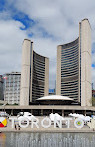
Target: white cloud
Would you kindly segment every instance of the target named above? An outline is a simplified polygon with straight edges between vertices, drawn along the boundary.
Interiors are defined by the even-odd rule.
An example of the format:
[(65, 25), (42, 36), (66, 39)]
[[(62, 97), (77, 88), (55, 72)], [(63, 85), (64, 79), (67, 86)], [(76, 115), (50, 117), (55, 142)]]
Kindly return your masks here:
[[(94, 17), (95, 11), (95, 0), (47, 0), (31, 0), (18, 0), (14, 1), (12, 0), (8, 0), (6, 5), (14, 5), (17, 10), (22, 12), (28, 15), (29, 17), (37, 22), (34, 26), (25, 31), (20, 30), (21, 23), (12, 20), (10, 21), (1, 21), (0, 26), (0, 46), (1, 52), (0, 52), (2, 56), (0, 59), (1, 63), (6, 63), (5, 66), (7, 68), (0, 68), (3, 72), (14, 69), (20, 70), (21, 61), (20, 56), (21, 58), (21, 46), (24, 38), (26, 38), (28, 33), (31, 32), (35, 35), (30, 39), (35, 42), (34, 43), (34, 50), (40, 54), (41, 54), (50, 58), (50, 61), (52, 60), (55, 62), (50, 62), (50, 81), (51, 80), (53, 79), (53, 84), (55, 80), (55, 76), (56, 68), (55, 66), (56, 58), (57, 44), (62, 44), (73, 41), (73, 40), (77, 38), (79, 34), (79, 28), (78, 24), (84, 17), (88, 18), (91, 24), (92, 30), (92, 40), (94, 43), (95, 37), (95, 27), (94, 29), (95, 23)], [(50, 38), (46, 38), (42, 37), (42, 33), (40, 29), (41, 28), (43, 28), (48, 34), (54, 36), (54, 41), (51, 36)], [(1, 18), (6, 18), (6, 15), (9, 19), (10, 17), (10, 11), (7, 12), (9, 13), (3, 12), (4, 17), (0, 17)], [(95, 62), (95, 58), (93, 53), (92, 60), (92, 62)], [(91, 79), (94, 79), (95, 75), (94, 68), (93, 70), (93, 75), (92, 73), (93, 78)], [(18, 58), (19, 59), (15, 58), (16, 53), (18, 57)], [(12, 66), (15, 65), (15, 67)], [(5, 42), (6, 39), (6, 44)]]
[[(33, 0), (31, 3), (31, 0), (17, 0), (16, 7), (19, 10), (25, 13), (31, 18), (38, 21), (38, 25), (35, 27), (43, 27), (49, 33), (59, 38), (65, 42), (66, 41), (72, 40), (78, 36), (78, 22), (82, 19), (86, 17), (87, 18), (89, 18), (91, 25), (91, 26), (95, 26), (92, 24), (94, 24), (93, 17), (95, 13), (95, 1), (93, 0), (92, 1), (88, 0), (82, 0), (78, 1), (74, 0), (51, 0), (43, 0), (37, 1), (39, 0)], [(70, 39), (67, 39), (68, 38)]]
[(20, 28), (22, 25), (20, 22), (12, 20), (6, 20), (8, 21), (2, 20), (0, 20), (0, 74), (1, 74), (12, 71), (20, 71), (21, 69), (21, 48), (23, 40), (26, 36), (24, 31), (20, 30)]

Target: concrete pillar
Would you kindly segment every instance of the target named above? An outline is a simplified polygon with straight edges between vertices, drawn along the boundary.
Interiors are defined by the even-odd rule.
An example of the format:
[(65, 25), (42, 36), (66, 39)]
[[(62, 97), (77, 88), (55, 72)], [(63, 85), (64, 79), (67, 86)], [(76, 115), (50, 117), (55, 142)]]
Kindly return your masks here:
[(33, 110), (31, 108), (31, 112), (33, 115)]
[(80, 40), (80, 48), (79, 48), (81, 52), (81, 106), (89, 106), (93, 105), (91, 103), (92, 93), (91, 78), (91, 27), (89, 22), (88, 19), (85, 19), (81, 21), (80, 26), (80, 36), (79, 34)]
[(31, 57), (30, 53), (31, 55), (31, 40), (25, 39), (23, 43), (22, 50), (22, 62), (21, 77), (21, 84), (20, 99), (20, 105), (26, 106), (29, 105), (29, 99), (30, 93), (29, 95), (30, 89), (30, 64), (31, 60), (30, 62)]
[(62, 117), (64, 117), (64, 110), (62, 110)]
[(57, 70), (56, 83), (56, 95), (61, 95), (61, 46), (58, 46), (57, 49)]
[(72, 113), (75, 113), (75, 110), (72, 110)]
[(49, 89), (49, 59), (47, 58), (45, 58), (45, 85), (44, 92), (44, 96), (48, 96), (48, 95), (49, 91), (48, 93)]
[(43, 109), (41, 109), (41, 116), (43, 116)]
[(86, 110), (84, 110), (84, 114), (86, 117)]
[(13, 116), (13, 108), (11, 111), (11, 115)]

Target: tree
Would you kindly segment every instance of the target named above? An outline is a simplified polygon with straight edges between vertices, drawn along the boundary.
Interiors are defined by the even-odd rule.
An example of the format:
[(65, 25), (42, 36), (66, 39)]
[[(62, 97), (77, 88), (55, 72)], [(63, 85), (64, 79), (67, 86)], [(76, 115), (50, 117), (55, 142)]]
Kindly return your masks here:
[(95, 97), (92, 97), (92, 106), (95, 106)]

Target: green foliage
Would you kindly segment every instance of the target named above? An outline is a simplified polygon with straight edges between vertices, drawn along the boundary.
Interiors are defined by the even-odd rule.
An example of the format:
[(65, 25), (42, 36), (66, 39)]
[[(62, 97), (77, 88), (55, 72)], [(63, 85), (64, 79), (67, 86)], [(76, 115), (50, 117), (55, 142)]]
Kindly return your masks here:
[(95, 97), (92, 97), (92, 106), (95, 106)]

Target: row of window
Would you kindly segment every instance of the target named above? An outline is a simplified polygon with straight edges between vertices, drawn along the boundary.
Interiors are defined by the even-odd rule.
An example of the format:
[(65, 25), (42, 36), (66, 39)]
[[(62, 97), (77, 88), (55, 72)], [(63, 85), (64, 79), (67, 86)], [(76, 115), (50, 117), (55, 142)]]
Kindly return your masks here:
[(78, 74), (79, 71), (77, 70), (68, 71), (67, 69), (67, 71), (61, 70), (61, 76), (71, 74), (75, 73), (73, 74)]
[(41, 60), (36, 59), (38, 58), (33, 58), (33, 63), (42, 64), (40, 65), (45, 65), (45, 62)]
[(44, 85), (40, 85), (39, 83), (39, 85), (34, 83), (31, 84), (36, 88), (36, 87), (39, 88), (43, 89), (44, 87)]
[(77, 90), (78, 90), (78, 85), (74, 87), (66, 86), (67, 87), (63, 86), (65, 87), (61, 87), (61, 90), (66, 91), (70, 90), (68, 91)]
[(73, 57), (74, 55), (74, 57), (78, 55), (79, 53), (79, 51), (77, 50), (75, 51), (74, 51), (70, 53), (64, 53), (66, 52), (61, 53), (61, 57), (69, 57), (69, 56)]
[(76, 44), (69, 47), (64, 47), (64, 45), (63, 45), (62, 51), (66, 50), (67, 51), (75, 50), (75, 48), (78, 48), (79, 44), (77, 42)]
[(36, 70), (37, 68), (38, 72), (40, 70), (44, 72), (45, 72), (45, 68), (42, 68), (42, 66), (40, 66), (33, 64), (33, 68)]
[(63, 68), (65, 69), (61, 68), (61, 73), (69, 73), (67, 72), (71, 73), (69, 72), (74, 72), (78, 71), (78, 67), (77, 66), (74, 68)]
[(78, 85), (78, 79), (74, 81), (71, 81), (61, 82), (61, 88), (63, 86), (67, 86), (65, 85), (69, 86), (72, 85), (70, 86), (76, 85), (74, 86)]
[(62, 55), (61, 59), (61, 63), (64, 63), (69, 62), (74, 60), (75, 61), (79, 60), (78, 59), (78, 55), (74, 57), (73, 55), (73, 57), (71, 56), (66, 57), (66, 56), (63, 57)]
[(41, 77), (37, 74), (38, 75), (33, 74), (33, 78), (35, 79), (44, 81), (45, 79), (45, 77), (43, 77), (45, 76)]
[(61, 53), (62, 54), (72, 54), (77, 52), (78, 54), (79, 50), (77, 46), (76, 49), (75, 47), (73, 51), (72, 49), (68, 50), (67, 49), (65, 50), (66, 49), (63, 50), (62, 48)]
[(40, 76), (44, 76), (45, 72), (45, 71), (40, 70), (36, 69), (33, 67), (33, 74), (39, 74)]
[(41, 62), (34, 61), (33, 64), (34, 65), (37, 67), (41, 67), (41, 68), (45, 69), (45, 64), (39, 63)]
[(32, 93), (40, 94), (44, 94), (44, 93), (43, 89), (42, 91), (38, 89), (34, 89), (33, 88)]

